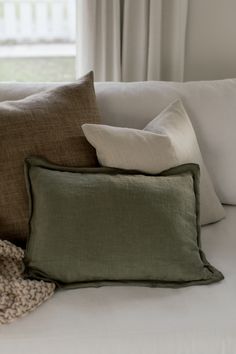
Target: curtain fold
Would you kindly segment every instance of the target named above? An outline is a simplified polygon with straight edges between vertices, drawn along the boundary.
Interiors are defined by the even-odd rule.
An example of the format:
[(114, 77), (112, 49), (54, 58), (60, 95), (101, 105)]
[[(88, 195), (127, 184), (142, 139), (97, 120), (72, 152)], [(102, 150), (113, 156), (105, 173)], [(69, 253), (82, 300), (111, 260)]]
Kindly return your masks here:
[(77, 0), (77, 74), (80, 76), (89, 71), (94, 70), (96, 81), (121, 81), (121, 27), (120, 23), (121, 19), (120, 0)]
[(184, 81), (185, 38), (188, 10), (188, 0), (77, 0), (77, 75), (80, 76), (90, 70), (95, 70), (95, 81), (130, 81), (163, 80)]

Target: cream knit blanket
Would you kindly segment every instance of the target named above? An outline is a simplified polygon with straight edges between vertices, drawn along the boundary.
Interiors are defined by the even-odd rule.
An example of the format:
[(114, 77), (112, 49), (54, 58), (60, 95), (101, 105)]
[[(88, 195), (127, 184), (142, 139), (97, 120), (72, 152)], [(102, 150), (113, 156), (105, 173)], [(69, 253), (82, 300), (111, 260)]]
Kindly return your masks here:
[(56, 286), (52, 283), (48, 283), (48, 282), (24, 279), (23, 274), (24, 266), (23, 262), (24, 252), (21, 248), (17, 247), (9, 242), (0, 240), (0, 324), (6, 324), (11, 322), (20, 317), (25, 315), (36, 308), (50, 297), (54, 292)]

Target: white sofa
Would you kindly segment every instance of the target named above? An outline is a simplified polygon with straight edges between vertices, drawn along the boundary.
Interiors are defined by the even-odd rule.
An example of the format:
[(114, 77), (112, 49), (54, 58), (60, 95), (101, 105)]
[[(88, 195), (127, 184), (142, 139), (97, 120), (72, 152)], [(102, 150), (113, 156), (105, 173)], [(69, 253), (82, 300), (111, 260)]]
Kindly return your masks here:
[[(236, 206), (225, 206), (226, 218), (219, 222), (202, 228), (202, 240), (203, 248), (210, 262), (223, 272), (225, 278), (222, 282), (206, 286), (197, 286), (179, 289), (170, 289), (131, 287), (107, 287), (95, 289), (85, 289), (58, 291), (52, 298), (33, 313), (11, 324), (0, 328), (0, 354), (9, 354), (135, 354), (236, 354)], [(96, 83), (96, 92), (103, 123), (120, 126), (142, 128), (176, 97), (182, 98), (196, 131), (202, 153), (218, 194), (223, 202), (236, 199), (236, 173), (232, 176), (236, 168), (235, 153), (236, 129), (236, 80), (224, 80), (220, 81), (188, 83), (182, 84), (153, 82), (139, 83)], [(28, 95), (51, 87), (56, 84), (0, 84), (0, 101), (20, 99)]]

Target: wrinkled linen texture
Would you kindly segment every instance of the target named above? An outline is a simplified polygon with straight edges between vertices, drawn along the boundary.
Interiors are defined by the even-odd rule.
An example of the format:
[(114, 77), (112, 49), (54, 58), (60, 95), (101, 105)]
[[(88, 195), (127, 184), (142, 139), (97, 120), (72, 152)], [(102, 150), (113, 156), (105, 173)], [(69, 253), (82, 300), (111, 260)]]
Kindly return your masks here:
[(207, 284), (221, 280), (223, 277), (221, 273), (208, 263), (201, 249), (199, 217), (199, 166), (195, 164), (186, 164), (166, 171), (159, 175), (144, 175), (138, 172), (103, 168), (76, 168), (60, 167), (34, 157), (26, 160), (26, 175), (30, 204), (30, 233), (25, 256), (26, 271), (29, 275), (38, 278), (56, 281), (59, 285), (69, 287), (95, 287), (107, 285), (135, 285), (169, 287), (178, 287), (196, 284)]

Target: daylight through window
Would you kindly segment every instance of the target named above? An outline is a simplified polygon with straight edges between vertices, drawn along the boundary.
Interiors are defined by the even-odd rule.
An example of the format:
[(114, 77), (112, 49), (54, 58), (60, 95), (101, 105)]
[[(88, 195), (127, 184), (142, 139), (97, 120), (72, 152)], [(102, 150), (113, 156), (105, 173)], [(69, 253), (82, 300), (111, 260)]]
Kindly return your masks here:
[(75, 79), (75, 61), (76, 47), (75, 43), (76, 21), (76, 0), (0, 0), (0, 81), (69, 81)]

